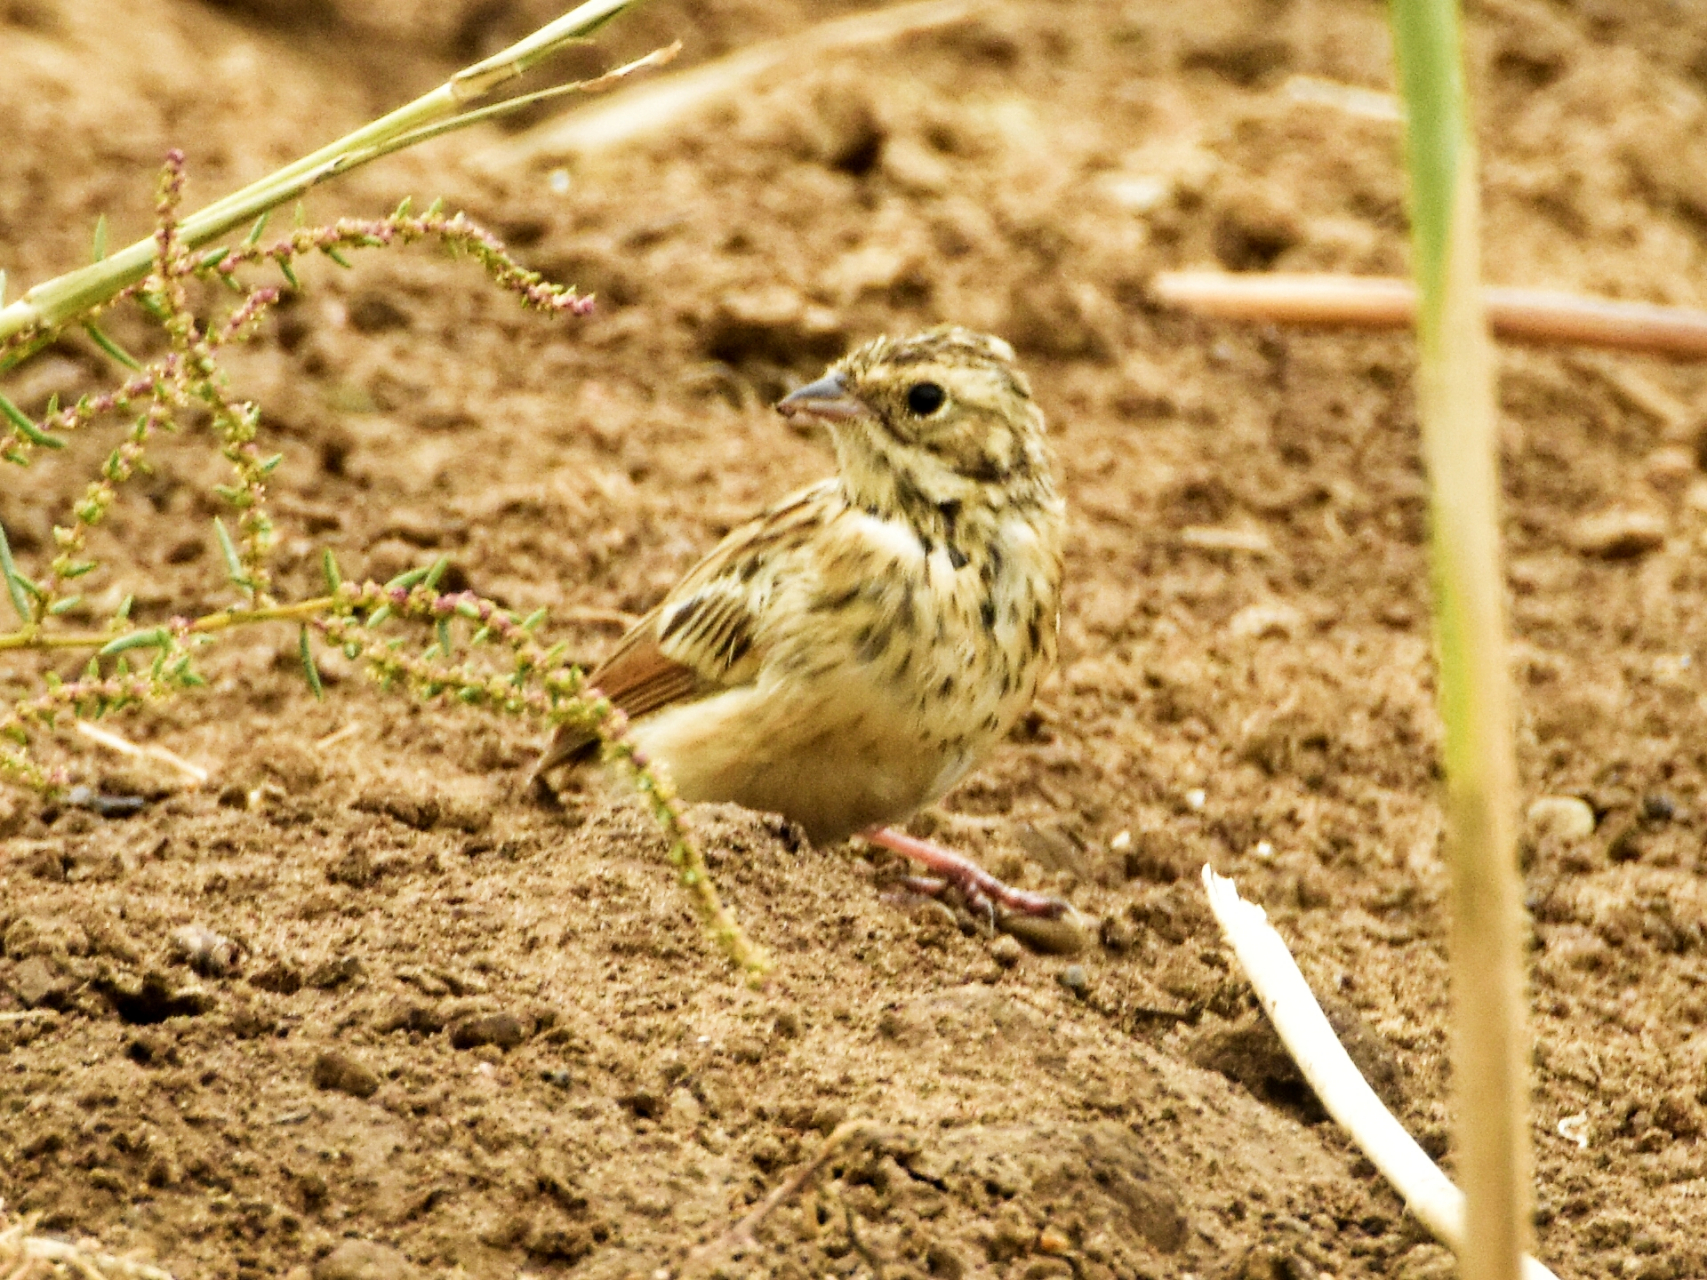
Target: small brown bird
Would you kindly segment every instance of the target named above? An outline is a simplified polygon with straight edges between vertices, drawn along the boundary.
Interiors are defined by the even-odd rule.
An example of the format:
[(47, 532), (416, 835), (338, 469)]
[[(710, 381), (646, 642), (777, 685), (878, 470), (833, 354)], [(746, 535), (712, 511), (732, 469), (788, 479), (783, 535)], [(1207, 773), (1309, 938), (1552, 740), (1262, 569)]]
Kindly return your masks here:
[[(664, 769), (685, 801), (729, 801), (792, 818), (817, 845), (862, 832), (932, 866), (975, 896), (987, 895), (1027, 910), (1052, 910), (1059, 905), (1006, 887), (960, 856), (877, 828), (903, 819), (947, 792), (1010, 730), (1055, 660), (1064, 518), (1042, 417), (1007, 342), (946, 325), (908, 338), (872, 340), (778, 403), (781, 413), (823, 421), (834, 439), (839, 474), (789, 496), (731, 533), (627, 634), (587, 681), (628, 715), (635, 746)], [(591, 756), (597, 742), (564, 727), (543, 755), (533, 775)]]

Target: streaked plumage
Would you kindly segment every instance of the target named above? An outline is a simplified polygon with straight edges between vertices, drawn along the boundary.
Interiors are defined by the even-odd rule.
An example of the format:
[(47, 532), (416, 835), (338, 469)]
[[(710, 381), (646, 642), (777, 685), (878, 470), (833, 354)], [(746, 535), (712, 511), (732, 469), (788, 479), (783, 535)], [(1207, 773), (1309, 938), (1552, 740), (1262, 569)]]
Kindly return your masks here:
[[(667, 771), (684, 800), (729, 801), (782, 814), (801, 824), (815, 843), (835, 841), (871, 826), (900, 820), (947, 792), (1012, 727), (1055, 659), (1064, 515), (1040, 414), (1005, 342), (960, 328), (942, 327), (901, 340), (877, 339), (834, 364), (825, 377), (785, 398), (779, 409), (825, 421), (835, 442), (839, 474), (791, 495), (730, 534), (628, 633), (588, 680), (630, 716), (636, 745)], [(535, 773), (581, 758), (592, 745), (583, 737), (560, 732)]]

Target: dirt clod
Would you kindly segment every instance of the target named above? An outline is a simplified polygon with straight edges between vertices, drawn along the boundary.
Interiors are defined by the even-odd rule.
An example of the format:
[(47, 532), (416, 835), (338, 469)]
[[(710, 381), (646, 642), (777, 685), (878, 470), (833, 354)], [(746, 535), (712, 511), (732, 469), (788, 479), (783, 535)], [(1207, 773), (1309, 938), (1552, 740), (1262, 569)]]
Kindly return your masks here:
[(341, 1092), (363, 1099), (371, 1097), (379, 1090), (381, 1078), (369, 1067), (351, 1055), (335, 1050), (326, 1050), (317, 1055), (312, 1066), (311, 1081), (317, 1089)]

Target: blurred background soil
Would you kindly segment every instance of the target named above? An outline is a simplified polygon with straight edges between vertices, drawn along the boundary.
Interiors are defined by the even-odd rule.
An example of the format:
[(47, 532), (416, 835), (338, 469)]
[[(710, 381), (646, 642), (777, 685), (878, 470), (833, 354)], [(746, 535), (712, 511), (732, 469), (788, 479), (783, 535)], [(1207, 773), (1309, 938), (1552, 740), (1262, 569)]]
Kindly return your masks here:
[[(350, 576), (383, 578), (445, 554), (454, 584), (554, 617), (547, 632), (594, 660), (617, 633), (600, 611), (641, 612), (736, 520), (831, 466), (824, 442), (770, 413), (771, 400), (865, 337), (954, 320), (1012, 339), (1051, 418), (1073, 516), (1061, 668), (1012, 742), (913, 829), (951, 841), (1018, 882), (1065, 895), (1099, 927), (1077, 955), (985, 935), (965, 913), (905, 897), (887, 855), (807, 846), (779, 820), (720, 807), (692, 812), (725, 895), (780, 966), (763, 990), (748, 988), (707, 943), (643, 813), (594, 779), (553, 812), (520, 791), (537, 742), (516, 725), (381, 694), (330, 653), (324, 703), (304, 687), (291, 628), (259, 629), (213, 656), (206, 693), (115, 722), (212, 770), (196, 792), (69, 736), (48, 752), (87, 784), (153, 800), (127, 821), (0, 793), (0, 1197), (50, 1231), (153, 1257), (181, 1277), (662, 1276), (782, 1182), (845, 1119), (879, 1126), (720, 1264), (730, 1276), (1445, 1277), (1450, 1264), (1290, 1074), (1205, 911), (1196, 872), (1208, 861), (1269, 910), (1406, 1125), (1451, 1165), (1444, 910), (1420, 469), (1408, 338), (1237, 328), (1167, 313), (1146, 282), (1171, 266), (1401, 272), (1407, 260), (1398, 132), (1385, 103), (1322, 88), (1390, 89), (1385, 7), (1366, 0), (1232, 0), (971, 4), (961, 18), (852, 49), (805, 51), (638, 138), (590, 149), (556, 110), (424, 147), (312, 195), (313, 221), (443, 197), (496, 230), (530, 266), (598, 293), (589, 319), (534, 317), (431, 247), (308, 266), (304, 289), (229, 366), (287, 459), (274, 478), (283, 594), (313, 594), (325, 546)], [(1698, 369), (1628, 356), (1507, 349), (1500, 365), (1521, 747), (1532, 942), (1538, 1251), (1563, 1275), (1669, 1280), (1707, 1270), (1706, 965), (1702, 928), (1707, 380)], [(17, 291), (83, 261), (100, 212), (116, 245), (146, 234), (161, 156), (185, 148), (193, 208), (404, 100), (554, 14), (548, 0), (134, 0), (0, 0), (0, 261)], [(1701, 305), (1707, 228), (1707, 19), (1666, 0), (1484, 0), (1470, 14), (1492, 280)], [(101, 535), (96, 606), (134, 592), (142, 622), (229, 602), (211, 521), (222, 463), (197, 430), (163, 442)], [(840, 3), (653, 0), (563, 64), (587, 72), (680, 38), (682, 69), (853, 11)], [(27, 571), (115, 438), (111, 422), (0, 485), (0, 517)], [(6, 383), (24, 407), (112, 385), (117, 375), (80, 337), (60, 342)], [(144, 354), (161, 338), (123, 317), (114, 332)], [(14, 657), (0, 672), (14, 696), (41, 668)]]

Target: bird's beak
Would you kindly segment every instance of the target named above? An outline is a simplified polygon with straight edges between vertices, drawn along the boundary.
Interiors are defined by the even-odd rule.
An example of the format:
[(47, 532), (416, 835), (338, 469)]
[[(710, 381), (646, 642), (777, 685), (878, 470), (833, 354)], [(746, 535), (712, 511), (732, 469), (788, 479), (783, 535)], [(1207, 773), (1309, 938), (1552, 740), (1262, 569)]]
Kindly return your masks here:
[(796, 390), (778, 402), (776, 409), (789, 419), (801, 415), (808, 415), (827, 420), (845, 420), (870, 412), (866, 405), (850, 393), (841, 373), (831, 373)]

